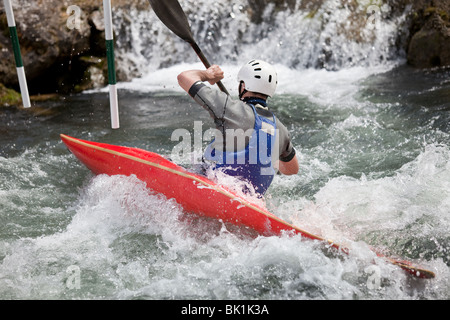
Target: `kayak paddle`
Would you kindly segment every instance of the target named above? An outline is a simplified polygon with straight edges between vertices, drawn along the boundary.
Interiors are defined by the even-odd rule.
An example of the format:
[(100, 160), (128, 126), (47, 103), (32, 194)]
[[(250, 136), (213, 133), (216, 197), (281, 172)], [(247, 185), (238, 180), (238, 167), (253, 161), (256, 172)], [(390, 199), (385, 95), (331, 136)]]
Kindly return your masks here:
[[(190, 44), (206, 68), (209, 68), (211, 65), (193, 38), (190, 26), (186, 16), (181, 6), (177, 0), (149, 0), (150, 4), (158, 18), (174, 33), (179, 37)], [(217, 84), (222, 92), (229, 94), (220, 80)]]

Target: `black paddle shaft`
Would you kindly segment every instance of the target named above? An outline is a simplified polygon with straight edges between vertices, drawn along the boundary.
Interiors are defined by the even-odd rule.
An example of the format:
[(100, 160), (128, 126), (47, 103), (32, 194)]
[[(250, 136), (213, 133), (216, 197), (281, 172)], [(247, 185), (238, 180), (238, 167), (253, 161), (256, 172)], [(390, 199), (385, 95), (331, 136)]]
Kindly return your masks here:
[[(174, 33), (179, 37), (190, 44), (206, 68), (209, 68), (211, 65), (193, 38), (190, 26), (186, 16), (181, 6), (177, 0), (149, 0), (150, 5), (159, 19)], [(220, 80), (217, 84), (222, 92), (229, 94)]]

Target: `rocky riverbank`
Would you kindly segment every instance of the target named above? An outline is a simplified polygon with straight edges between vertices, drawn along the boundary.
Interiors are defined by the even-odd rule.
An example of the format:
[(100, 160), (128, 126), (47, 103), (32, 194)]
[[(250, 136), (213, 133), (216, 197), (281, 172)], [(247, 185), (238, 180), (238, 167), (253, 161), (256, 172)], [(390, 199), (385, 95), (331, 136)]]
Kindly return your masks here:
[[(94, 2), (85, 0), (12, 0), (22, 54), (29, 87), (31, 94), (67, 94), (104, 86), (108, 83), (102, 5), (101, 1)], [(388, 6), (390, 14), (400, 14), (408, 11), (406, 24), (399, 27), (400, 33), (404, 34), (397, 45), (402, 47), (407, 54), (407, 63), (418, 68), (430, 68), (450, 65), (450, 3), (445, 0), (418, 0), (413, 2), (402, 0), (342, 0), (342, 5), (352, 12), (358, 12), (352, 22), (353, 28), (344, 30), (349, 38), (359, 39), (361, 25), (365, 24), (370, 14), (370, 8)], [(4, 8), (0, 8), (0, 105), (13, 105), (20, 104), (20, 96), (14, 91), (18, 91), (18, 83), (14, 60)], [(252, 23), (259, 24), (263, 21), (264, 11), (267, 6), (272, 5), (274, 12), (281, 10), (306, 10), (313, 16), (324, 2), (316, 0), (301, 1), (291, 0), (248, 0), (248, 6), (244, 9)], [(146, 10), (150, 8), (147, 0), (113, 0), (114, 10), (128, 10), (135, 8)], [(118, 54), (116, 64), (118, 81), (124, 81), (136, 75), (123, 67)], [(80, 11), (71, 11), (68, 7), (76, 5)], [(361, 7), (367, 8), (367, 16), (358, 13), (365, 11)], [(116, 32), (125, 26), (115, 26)], [(126, 40), (121, 49), (126, 51)], [(75, 19), (79, 12), (79, 20)]]
[(414, 5), (411, 14), (410, 39), (408, 42), (408, 63), (413, 66), (421, 68), (430, 68), (450, 65), (450, 2), (446, 0), (436, 0), (432, 1), (422, 0), (414, 1)]
[[(29, 89), (31, 94), (48, 93), (62, 93), (78, 92), (88, 89), (105, 85), (107, 78), (103, 16), (100, 0), (95, 4), (91, 1), (77, 0), (27, 1), (19, 0), (12, 2)], [(1, 10), (0, 15), (0, 81), (5, 87), (17, 89), (18, 83), (13, 54), (5, 12)], [(120, 8), (134, 5), (147, 4), (144, 0), (138, 1), (114, 1), (115, 8)], [(124, 75), (117, 70), (121, 79), (125, 79)]]

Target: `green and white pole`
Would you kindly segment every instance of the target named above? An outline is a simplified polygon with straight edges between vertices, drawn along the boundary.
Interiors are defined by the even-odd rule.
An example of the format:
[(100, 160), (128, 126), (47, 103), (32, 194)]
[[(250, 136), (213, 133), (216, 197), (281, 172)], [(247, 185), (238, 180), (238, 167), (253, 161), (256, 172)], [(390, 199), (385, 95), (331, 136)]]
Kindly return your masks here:
[(7, 17), (7, 21), (10, 33), (11, 40), (12, 42), (17, 71), (19, 83), (24, 108), (29, 108), (31, 105), (25, 73), (21, 53), (19, 43), (18, 35), (11, 3), (10, 0), (3, 0)]
[(107, 55), (108, 71), (109, 93), (110, 97), (111, 124), (113, 129), (119, 128), (118, 96), (117, 94), (116, 79), (115, 63), (114, 58), (114, 47), (113, 34), (112, 19), (111, 0), (103, 0), (104, 17), (105, 25), (106, 51)]

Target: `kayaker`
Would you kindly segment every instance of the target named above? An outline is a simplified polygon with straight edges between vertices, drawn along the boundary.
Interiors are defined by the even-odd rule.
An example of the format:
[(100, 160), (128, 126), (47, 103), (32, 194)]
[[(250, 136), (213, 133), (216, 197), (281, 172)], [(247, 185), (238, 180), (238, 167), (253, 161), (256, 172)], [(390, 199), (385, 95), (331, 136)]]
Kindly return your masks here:
[(203, 82), (209, 82), (212, 86), (224, 78), (224, 73), (219, 66), (214, 65), (205, 70), (190, 70), (184, 71), (177, 76), (179, 84), (194, 100), (209, 112), (214, 121), (216, 129), (220, 132), (206, 149), (203, 156), (205, 162), (215, 169), (219, 169), (229, 175), (235, 176), (246, 180), (252, 184), (257, 195), (262, 196), (271, 184), (276, 170), (286, 175), (297, 174), (299, 169), (298, 160), (287, 129), (267, 107), (267, 99), (275, 94), (277, 83), (277, 74), (275, 68), (270, 64), (261, 60), (251, 60), (242, 67), (238, 73), (239, 91), (239, 100), (235, 99), (217, 89), (209, 87)]

